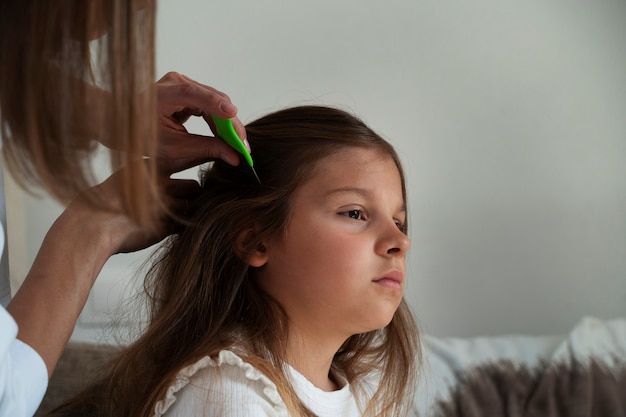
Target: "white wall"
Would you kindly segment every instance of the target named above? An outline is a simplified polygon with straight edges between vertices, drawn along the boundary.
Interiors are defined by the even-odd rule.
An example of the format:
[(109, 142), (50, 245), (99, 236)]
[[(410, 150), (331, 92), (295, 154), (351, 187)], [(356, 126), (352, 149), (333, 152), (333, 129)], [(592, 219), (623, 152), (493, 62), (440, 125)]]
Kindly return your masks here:
[[(408, 298), (424, 331), (440, 336), (512, 333), (556, 333), (568, 331), (584, 314), (608, 318), (626, 315), (626, 35), (626, 2), (619, 0), (444, 1), (406, 0), (228, 1), (159, 1), (158, 40), (158, 74), (174, 69), (228, 93), (239, 108), (244, 123), (276, 108), (305, 103), (337, 105), (355, 112), (396, 146), (406, 163), (409, 184), (412, 246)], [(24, 262), (11, 264), (17, 276), (28, 268), (43, 234), (60, 209), (28, 198), (24, 200), (22, 231), (26, 241), (12, 249)], [(138, 257), (122, 257), (110, 261), (81, 322), (83, 327), (101, 319), (98, 308), (111, 293), (109, 283), (126, 281), (128, 263), (138, 264)], [(200, 123), (192, 123), (194, 130), (205, 131)]]

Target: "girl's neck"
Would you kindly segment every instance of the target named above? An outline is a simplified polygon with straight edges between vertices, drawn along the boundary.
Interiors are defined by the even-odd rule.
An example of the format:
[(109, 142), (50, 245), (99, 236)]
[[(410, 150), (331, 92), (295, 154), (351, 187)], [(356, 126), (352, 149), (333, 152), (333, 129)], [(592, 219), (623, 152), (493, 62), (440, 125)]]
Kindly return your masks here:
[(341, 389), (341, 387), (335, 380), (330, 371), (334, 356), (341, 344), (327, 342), (325, 344), (318, 339), (312, 338), (308, 338), (297, 335), (292, 335), (289, 339), (287, 350), (286, 362), (316, 387), (321, 390), (329, 392)]

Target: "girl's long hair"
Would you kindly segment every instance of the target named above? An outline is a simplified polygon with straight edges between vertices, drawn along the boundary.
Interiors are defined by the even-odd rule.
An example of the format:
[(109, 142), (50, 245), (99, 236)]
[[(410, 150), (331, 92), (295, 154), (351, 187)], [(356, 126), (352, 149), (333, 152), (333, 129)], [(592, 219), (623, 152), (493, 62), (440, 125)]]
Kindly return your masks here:
[[(98, 181), (88, 160), (97, 148), (95, 140), (107, 141), (112, 172), (127, 165), (127, 161), (155, 155), (157, 138), (156, 103), (153, 89), (155, 61), (154, 45), (156, 0), (1, 0), (0, 5), (0, 103), (2, 152), (7, 165), (17, 182), (30, 191), (41, 186), (60, 202), (66, 202)], [(149, 197), (157, 195), (155, 169), (149, 164), (130, 164), (123, 177), (125, 210), (142, 225), (152, 225), (153, 221), (148, 205)], [(102, 204), (93, 193), (88, 196), (96, 204)]]
[[(246, 261), (264, 239), (283, 232), (290, 212), (290, 198), (295, 189), (307, 178), (318, 160), (341, 149), (359, 147), (379, 150), (394, 160), (402, 178), (402, 193), (406, 197), (404, 178), (398, 156), (390, 145), (354, 116), (336, 109), (306, 106), (276, 112), (251, 123), (246, 128), (261, 186), (244, 163), (237, 168), (218, 161), (202, 177), (203, 193), (189, 210), (189, 225), (163, 245), (145, 283), (151, 306), (148, 328), (140, 338), (122, 351), (96, 386), (59, 411), (58, 415), (67, 415), (69, 411), (98, 410), (97, 416), (151, 416), (156, 402), (162, 397), (180, 369), (207, 355), (216, 355), (221, 349), (232, 349), (268, 375), (276, 384), (293, 416), (314, 415), (301, 404), (282, 371), (287, 328), (286, 314), (281, 306), (255, 285)], [(380, 381), (371, 401), (366, 405), (366, 416), (396, 416), (405, 413), (412, 400), (420, 355), (417, 328), (404, 299), (389, 325), (382, 329), (350, 337), (336, 354), (332, 365), (356, 388), (374, 373)]]

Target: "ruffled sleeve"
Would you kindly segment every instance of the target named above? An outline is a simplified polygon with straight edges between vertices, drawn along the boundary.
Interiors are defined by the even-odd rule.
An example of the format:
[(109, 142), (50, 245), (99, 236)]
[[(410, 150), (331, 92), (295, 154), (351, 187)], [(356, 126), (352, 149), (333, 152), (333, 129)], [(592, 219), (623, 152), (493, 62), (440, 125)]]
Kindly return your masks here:
[(285, 404), (279, 394), (275, 384), (263, 373), (231, 351), (225, 350), (220, 352), (216, 358), (206, 356), (194, 363), (184, 368), (180, 371), (162, 399), (155, 404), (154, 417), (169, 416), (229, 416), (233, 417), (254, 415), (259, 416), (287, 417), (288, 413)]

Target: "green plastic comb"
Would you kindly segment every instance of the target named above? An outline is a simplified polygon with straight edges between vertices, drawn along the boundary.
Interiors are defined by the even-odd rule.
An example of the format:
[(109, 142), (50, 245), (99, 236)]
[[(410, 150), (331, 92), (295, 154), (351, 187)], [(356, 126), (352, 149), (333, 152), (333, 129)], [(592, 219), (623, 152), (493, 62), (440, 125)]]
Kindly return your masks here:
[(260, 185), (261, 182), (253, 166), (254, 165), (252, 157), (234, 129), (231, 119), (225, 119), (213, 115), (211, 116), (215, 124), (217, 130), (216, 134), (235, 150), (242, 154), (255, 176)]

